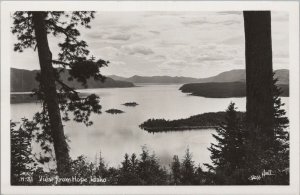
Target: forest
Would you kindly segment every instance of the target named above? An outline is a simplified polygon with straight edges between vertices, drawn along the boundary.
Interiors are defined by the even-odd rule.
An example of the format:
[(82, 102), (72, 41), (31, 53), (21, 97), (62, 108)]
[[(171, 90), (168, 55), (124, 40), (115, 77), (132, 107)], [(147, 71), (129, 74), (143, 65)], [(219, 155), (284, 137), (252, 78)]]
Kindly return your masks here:
[[(219, 126), (221, 124), (225, 122), (225, 118), (226, 114), (225, 112), (218, 112), (214, 113), (212, 112), (210, 113), (205, 113), (197, 115), (195, 115), (185, 119), (170, 120), (160, 119), (150, 119), (141, 124), (140, 127), (141, 128), (149, 132), (174, 131), (186, 130), (197, 129), (204, 129), (215, 128)], [(239, 113), (241, 116), (245, 113)]]

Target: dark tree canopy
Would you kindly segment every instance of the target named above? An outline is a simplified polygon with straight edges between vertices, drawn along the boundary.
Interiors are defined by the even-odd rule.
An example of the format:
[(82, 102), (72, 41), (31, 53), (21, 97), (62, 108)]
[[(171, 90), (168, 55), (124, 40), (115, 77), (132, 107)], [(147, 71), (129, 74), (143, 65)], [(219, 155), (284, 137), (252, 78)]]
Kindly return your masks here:
[[(89, 22), (94, 18), (94, 12), (85, 12), (81, 11), (73, 12), (66, 12), (50, 11), (48, 12), (43, 12), (43, 19), (45, 23), (47, 34), (51, 34), (54, 36), (64, 35), (65, 37), (64, 42), (58, 43), (61, 50), (59, 54), (59, 60), (66, 62), (72, 62), (79, 58), (85, 58), (89, 53), (86, 42), (82, 40), (78, 40), (80, 33), (76, 26), (81, 25), (87, 28), (90, 28)], [(37, 43), (36, 36), (34, 32), (33, 14), (37, 12), (19, 11), (13, 14), (13, 21), (12, 33), (16, 35), (19, 41), (19, 42), (14, 45), (14, 50), (21, 52), (27, 48), (35, 48)]]

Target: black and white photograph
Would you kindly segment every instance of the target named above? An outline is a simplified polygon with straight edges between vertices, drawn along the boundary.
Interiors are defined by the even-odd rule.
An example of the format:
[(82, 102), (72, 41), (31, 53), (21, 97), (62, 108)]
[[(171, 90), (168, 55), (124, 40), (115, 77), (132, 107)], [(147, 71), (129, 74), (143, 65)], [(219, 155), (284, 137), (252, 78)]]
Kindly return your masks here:
[[(207, 3), (201, 2), (85, 2), (54, 2), (25, 2), (24, 8), (16, 2), (2, 4), (1, 11), (1, 124), (1, 173), (1, 185), (5, 186), (7, 194), (27, 193), (26, 189), (40, 188), (40, 193), (64, 193), (59, 189), (68, 189), (81, 194), (83, 188), (70, 188), (74, 186), (82, 186), (88, 191), (108, 187), (112, 189), (118, 188), (119, 193), (152, 193), (151, 189), (164, 186), (165, 190), (155, 192), (183, 193), (191, 187), (195, 190), (210, 189), (209, 193), (224, 194), (220, 187), (256, 187), (251, 193), (299, 193), (299, 111), (299, 2), (280, 1), (260, 3), (226, 2), (223, 7), (221, 1)], [(46, 191), (50, 187), (61, 186), (57, 191)], [(265, 189), (259, 190), (262, 186), (273, 188), (273, 192)], [(151, 187), (148, 192), (141, 186)], [(212, 185), (216, 191), (211, 190)]]

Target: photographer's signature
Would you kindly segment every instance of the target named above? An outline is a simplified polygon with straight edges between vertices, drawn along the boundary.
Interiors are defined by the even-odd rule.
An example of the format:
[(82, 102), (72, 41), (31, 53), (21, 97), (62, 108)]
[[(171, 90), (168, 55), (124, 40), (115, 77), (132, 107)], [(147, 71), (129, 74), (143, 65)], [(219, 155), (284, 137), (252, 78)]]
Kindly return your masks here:
[(248, 179), (252, 181), (255, 180), (260, 180), (266, 176), (273, 176), (276, 174), (272, 174), (272, 170), (267, 170), (269, 171), (263, 170), (262, 174), (260, 175), (251, 175)]

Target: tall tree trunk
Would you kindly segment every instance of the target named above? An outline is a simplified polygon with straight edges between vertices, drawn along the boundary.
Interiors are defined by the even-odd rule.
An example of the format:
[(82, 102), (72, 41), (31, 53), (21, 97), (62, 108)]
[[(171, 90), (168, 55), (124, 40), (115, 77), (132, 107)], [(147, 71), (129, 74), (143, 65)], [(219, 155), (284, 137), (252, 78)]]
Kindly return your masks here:
[(69, 173), (69, 153), (68, 146), (65, 139), (63, 127), (60, 112), (58, 98), (56, 88), (54, 71), (52, 65), (52, 55), (48, 44), (47, 33), (45, 23), (46, 12), (33, 12), (33, 20), (34, 26), (37, 45), (39, 59), (41, 71), (41, 83), (43, 92), (45, 96), (45, 101), (48, 111), (49, 118), (50, 122), (51, 134), (53, 141), (57, 165), (57, 169), (59, 176), (63, 176)]
[(271, 28), (271, 15), (270, 11), (244, 11), (245, 44), (246, 66), (246, 92), (247, 96), (246, 111), (246, 119), (248, 127), (258, 129), (258, 136), (261, 136), (269, 140), (273, 140), (274, 133), (273, 124), (273, 112), (272, 89), (272, 51)]

